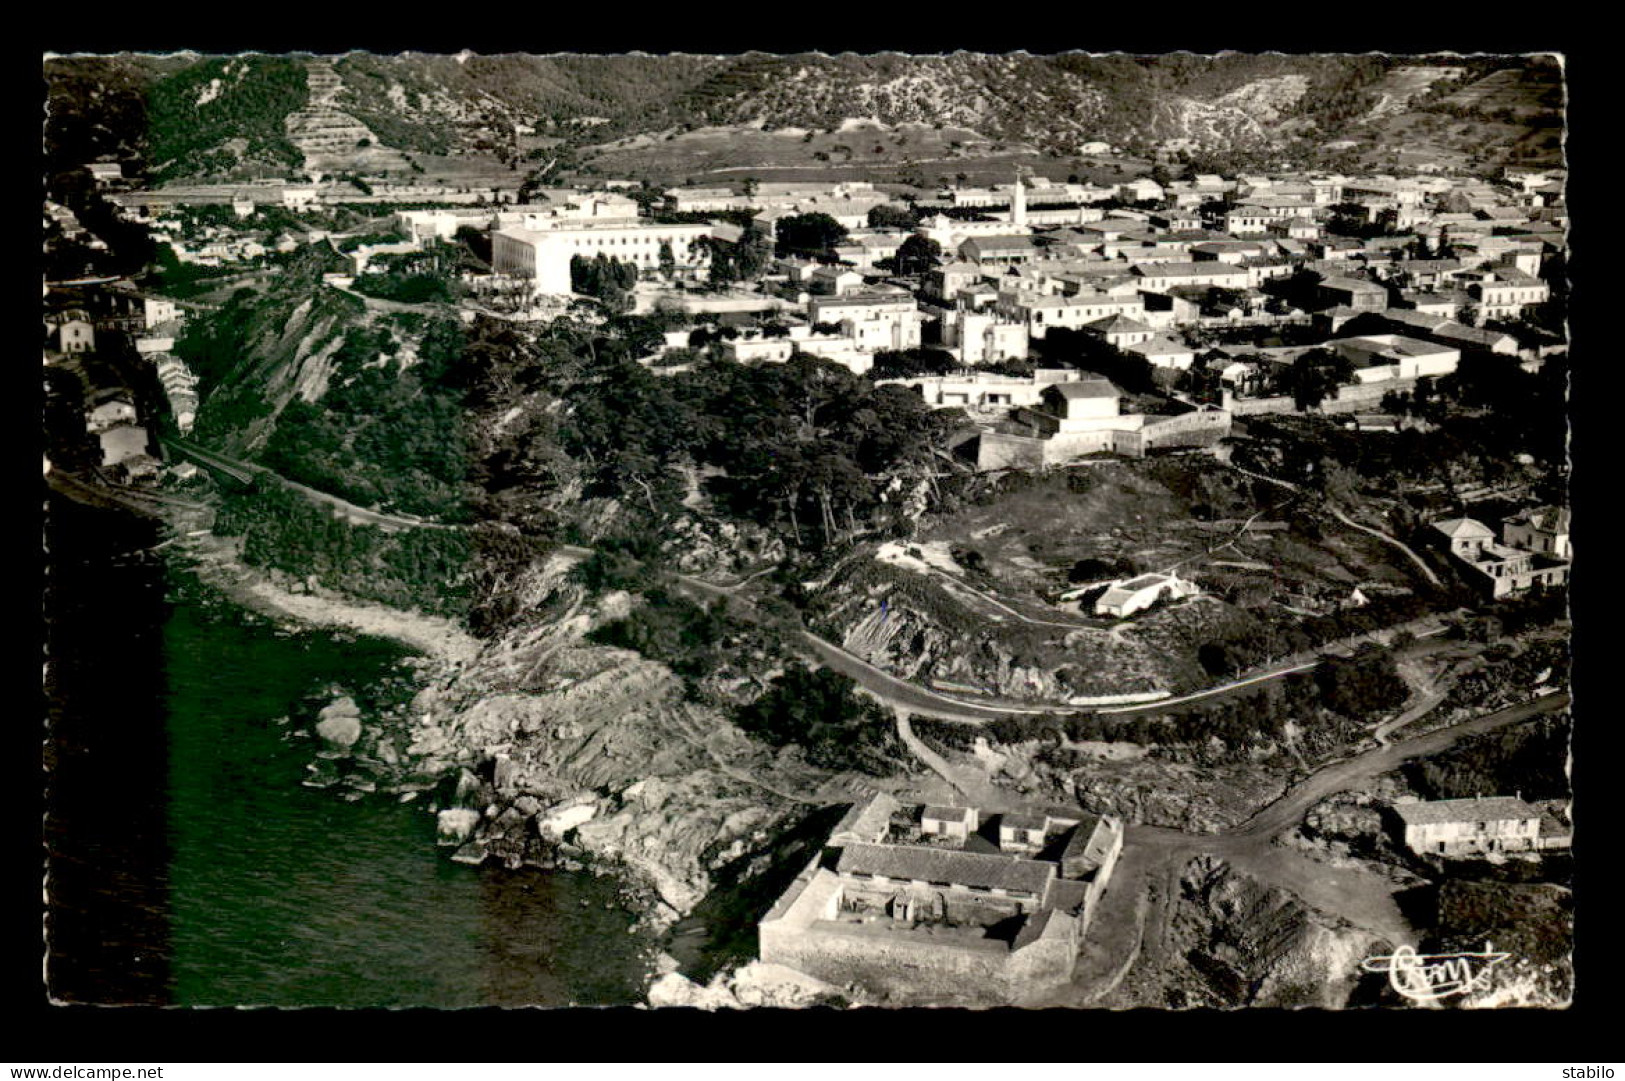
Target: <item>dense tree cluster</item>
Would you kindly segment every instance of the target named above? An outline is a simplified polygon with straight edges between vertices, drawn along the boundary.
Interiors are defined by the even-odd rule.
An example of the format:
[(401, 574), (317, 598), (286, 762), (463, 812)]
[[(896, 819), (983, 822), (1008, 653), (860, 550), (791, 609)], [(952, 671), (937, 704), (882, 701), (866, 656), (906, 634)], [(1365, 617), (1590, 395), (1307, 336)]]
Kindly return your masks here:
[(1153, 393), (1156, 389), (1150, 362), (1143, 356), (1118, 349), (1097, 335), (1081, 330), (1057, 327), (1049, 330), (1042, 339), (1034, 339), (1033, 346), (1044, 367), (1073, 367), (1096, 373), (1128, 393)]
[(811, 670), (801, 665), (792, 665), (773, 681), (768, 691), (736, 715), (741, 728), (775, 746), (795, 745), (803, 748), (810, 763), (833, 770), (853, 770), (877, 776), (891, 776), (905, 755), (891, 719), (882, 708), (855, 695), (853, 681), (828, 669)]
[(1354, 382), (1354, 367), (1348, 359), (1330, 349), (1316, 348), (1301, 354), (1277, 376), (1277, 390), (1292, 397), (1297, 408), (1303, 410), (1318, 408), (1327, 398), (1335, 395), (1338, 387)]
[(960, 369), (962, 365), (948, 351), (931, 348), (917, 348), (903, 351), (880, 350), (874, 355), (873, 366), (866, 374), (871, 380), (946, 375)]
[(1567, 771), (1570, 724), (1567, 715), (1540, 718), (1501, 730), (1466, 738), (1446, 752), (1406, 764), (1402, 769), (1407, 780), (1427, 799), (1452, 799), (1479, 796), (1521, 794), (1526, 800), (1561, 799), (1571, 794)]
[(700, 238), (710, 255), (709, 278), (712, 285), (723, 287), (739, 282), (747, 282), (757, 280), (770, 267), (773, 251), (772, 244), (767, 235), (759, 226), (752, 222), (747, 224), (738, 241), (732, 243), (712, 238)]
[(460, 619), (468, 610), (468, 579), (472, 567), (469, 538), (459, 531), (415, 529), (390, 532), (376, 526), (354, 525), (335, 516), (331, 508), (269, 483), (250, 493), (224, 492), (213, 530), (221, 536), (243, 536), (242, 558), (248, 565), (279, 570), (302, 580), (312, 576), (322, 585), (348, 595), (389, 605)]
[(638, 280), (638, 270), (635, 264), (618, 260), (600, 252), (591, 258), (578, 255), (572, 256), (570, 264), (571, 287), (574, 292), (601, 300), (613, 311), (625, 311), (631, 307), (630, 295)]
[[(154, 179), (231, 171), (243, 160), (263, 165), (300, 166), (303, 157), (286, 136), (285, 118), (308, 103), (308, 89), (304, 61), (292, 56), (245, 55), (207, 58), (152, 85), (146, 103), (148, 158), (155, 166)], [(220, 147), (233, 140), (243, 148), (237, 154)]]
[(781, 256), (798, 256), (829, 259), (834, 258), (834, 248), (847, 238), (848, 231), (831, 216), (820, 212), (787, 216), (776, 223), (777, 254)]
[(886, 269), (887, 262), (895, 273), (907, 276), (914, 276), (924, 274), (937, 265), (942, 254), (940, 242), (912, 233), (900, 245), (890, 260), (881, 260), (876, 264), (878, 269)]
[(404, 346), (386, 326), (350, 329), (332, 359), (333, 369), (327, 392), (317, 403), (296, 398), (284, 409), (262, 456), (265, 464), (291, 478), (365, 506), (377, 505), (411, 514), (463, 522), (468, 516), (465, 482), (469, 467), (468, 437), (461, 388), (447, 378), (461, 359), (463, 338), (457, 321), (439, 318), (424, 331), (417, 363), (403, 369), (398, 358)]
[(1348, 658), (1327, 655), (1314, 670), (1315, 683), (1319, 689), (1322, 703), (1328, 708), (1347, 717), (1360, 718), (1375, 713), (1396, 708), (1406, 700), (1408, 693), (1390, 652), (1378, 647), (1369, 647)]

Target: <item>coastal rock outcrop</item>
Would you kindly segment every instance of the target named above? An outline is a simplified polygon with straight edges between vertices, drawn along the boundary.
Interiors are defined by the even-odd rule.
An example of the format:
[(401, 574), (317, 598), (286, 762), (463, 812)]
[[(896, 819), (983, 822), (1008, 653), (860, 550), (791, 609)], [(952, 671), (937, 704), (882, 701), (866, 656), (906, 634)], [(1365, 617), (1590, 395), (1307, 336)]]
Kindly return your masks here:
[(1393, 944), (1310, 907), (1289, 892), (1239, 872), (1217, 857), (1201, 856), (1186, 867), (1172, 921), (1172, 958), (1179, 961), (1166, 972), (1171, 984), (1180, 984), (1190, 1003), (1224, 1007), (1257, 1006), (1340, 1008), (1347, 1005), (1362, 977), (1360, 959), (1386, 952)]
[(344, 696), (321, 710), (315, 728), (316, 733), (329, 747), (346, 750), (352, 747), (360, 740), (363, 730), (359, 708), (352, 698)]
[(651, 986), (647, 994), (649, 1005), (656, 1007), (683, 1007), (707, 1010), (763, 1007), (774, 1008), (802, 1008), (814, 1006), (842, 1007), (857, 1004), (858, 997), (855, 992), (835, 986), (782, 965), (754, 961), (729, 974), (718, 974), (707, 984), (701, 985), (673, 971), (664, 973)]
[(441, 844), (460, 844), (469, 838), (480, 819), (479, 812), (466, 808), (451, 808), (439, 812), (437, 819), (438, 834)]

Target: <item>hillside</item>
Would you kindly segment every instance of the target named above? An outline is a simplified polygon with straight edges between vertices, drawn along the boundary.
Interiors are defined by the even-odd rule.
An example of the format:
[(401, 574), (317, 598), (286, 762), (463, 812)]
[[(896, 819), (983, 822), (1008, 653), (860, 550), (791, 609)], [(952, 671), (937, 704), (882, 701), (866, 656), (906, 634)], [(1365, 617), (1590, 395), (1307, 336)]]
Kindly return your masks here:
[(944, 56), (752, 53), (738, 56), (350, 54), (325, 60), (299, 56), (51, 58), (44, 64), (51, 109), (48, 140), (64, 160), (116, 154), (141, 157), (157, 179), (287, 172), (304, 164), (296, 138), (312, 107), (311, 75), (334, 130), (380, 161), (358, 160), (356, 167), (410, 168), (412, 155), (478, 155), (517, 167), (522, 157), (652, 135), (662, 138), (709, 127), (815, 136), (866, 124), (878, 129), (956, 129), (991, 154), (1017, 149), (1060, 157), (1101, 142), (1131, 153), (1256, 154), (1313, 160), (1327, 142), (1341, 141), (1370, 160), (1383, 160), (1421, 136), (1437, 155), (1486, 160), (1536, 160), (1556, 154), (1562, 107), (1561, 68), (1552, 58), (1223, 55), (959, 54)]

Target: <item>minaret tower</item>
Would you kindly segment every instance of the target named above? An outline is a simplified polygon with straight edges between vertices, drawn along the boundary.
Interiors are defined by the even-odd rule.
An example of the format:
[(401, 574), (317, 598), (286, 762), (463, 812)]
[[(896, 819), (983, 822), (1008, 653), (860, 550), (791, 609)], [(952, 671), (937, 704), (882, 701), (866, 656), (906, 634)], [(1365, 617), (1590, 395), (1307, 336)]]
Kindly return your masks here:
[(1015, 182), (1012, 197), (1011, 223), (1018, 227), (1026, 225), (1026, 209), (1025, 190), (1021, 176), (1021, 168), (1017, 165)]

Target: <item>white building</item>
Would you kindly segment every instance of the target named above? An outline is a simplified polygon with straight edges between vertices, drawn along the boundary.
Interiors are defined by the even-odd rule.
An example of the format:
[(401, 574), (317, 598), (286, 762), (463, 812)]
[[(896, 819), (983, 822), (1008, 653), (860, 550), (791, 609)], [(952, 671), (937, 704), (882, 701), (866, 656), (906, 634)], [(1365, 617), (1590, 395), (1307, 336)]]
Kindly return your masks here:
[(943, 345), (963, 363), (969, 365), (990, 361), (1026, 358), (1029, 346), (1029, 335), (1026, 321), (1003, 317), (995, 312), (979, 312), (957, 309), (943, 318)]
[(1378, 334), (1327, 342), (1328, 347), (1354, 364), (1356, 378), (1361, 383), (1449, 374), (1455, 370), (1460, 360), (1460, 350), (1395, 334)]
[(150, 329), (156, 326), (176, 320), (181, 317), (181, 309), (174, 301), (160, 297), (145, 297), (143, 301), (143, 318), (145, 328)]
[(1161, 599), (1173, 599), (1194, 596), (1202, 592), (1195, 584), (1170, 575), (1152, 573), (1114, 583), (1096, 602), (1094, 609), (1095, 615), (1123, 618), (1150, 607)]
[(659, 270), (662, 245), (668, 246), (679, 271), (690, 272), (704, 264), (706, 257), (698, 241), (712, 232), (709, 224), (660, 224), (641, 223), (561, 225), (543, 229), (511, 227), (492, 232), (493, 269), (495, 273), (532, 279), (538, 292), (546, 294), (567, 294), (572, 292), (570, 264), (574, 255), (593, 259), (599, 254), (632, 264), (647, 273)]
[(1396, 804), (1394, 810), (1404, 825), (1405, 844), (1418, 854), (1456, 856), (1532, 850), (1539, 847), (1541, 813), (1521, 800), (1511, 797), (1456, 799)]
[(809, 302), (810, 319), (813, 324), (838, 324), (861, 352), (872, 352), (882, 350), (901, 351), (920, 347), (923, 318), (915, 299), (909, 295), (880, 295), (876, 296), (822, 297), (814, 298)]
[(1111, 295), (1103, 292), (1065, 296), (1051, 296), (1025, 292), (1000, 292), (998, 302), (999, 312), (1025, 325), (1029, 336), (1042, 339), (1051, 328), (1076, 329), (1117, 315), (1137, 319), (1145, 315), (1144, 299), (1137, 293), (1132, 296)]

